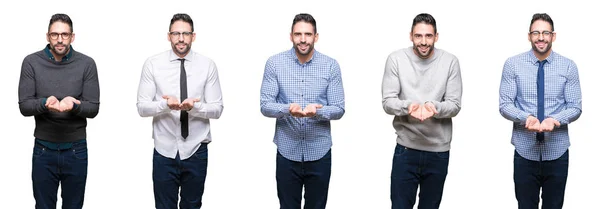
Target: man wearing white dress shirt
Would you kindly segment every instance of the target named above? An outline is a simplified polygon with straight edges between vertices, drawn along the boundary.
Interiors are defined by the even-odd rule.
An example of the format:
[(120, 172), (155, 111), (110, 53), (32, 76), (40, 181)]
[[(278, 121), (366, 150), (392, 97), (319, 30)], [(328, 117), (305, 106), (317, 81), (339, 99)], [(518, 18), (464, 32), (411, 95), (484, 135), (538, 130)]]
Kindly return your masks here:
[(177, 209), (178, 197), (179, 190), (181, 190), (179, 208), (196, 209), (202, 207), (202, 198), (207, 170), (208, 145), (212, 140), (210, 130), (210, 119), (218, 119), (222, 113), (223, 107), (221, 91), (216, 65), (211, 59), (191, 50), (191, 43), (195, 40), (195, 36), (192, 19), (189, 15), (180, 13), (173, 16), (170, 23), (168, 38), (171, 43), (172, 50), (168, 50), (148, 58), (145, 62), (142, 71), (138, 90), (137, 107), (141, 117), (153, 117), (153, 137), (155, 146), (153, 161), (153, 176), (155, 205), (156, 209)]

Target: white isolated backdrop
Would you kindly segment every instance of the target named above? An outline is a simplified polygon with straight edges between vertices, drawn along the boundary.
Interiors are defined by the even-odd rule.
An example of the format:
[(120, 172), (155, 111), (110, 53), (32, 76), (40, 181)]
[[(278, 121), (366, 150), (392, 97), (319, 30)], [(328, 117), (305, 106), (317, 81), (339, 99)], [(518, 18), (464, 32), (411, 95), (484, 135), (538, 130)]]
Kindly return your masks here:
[(0, 92), (4, 99), (0, 106), (3, 111), (1, 165), (0, 208), (33, 208), (35, 203), (31, 189), (31, 167), (34, 121), (32, 117), (23, 117), (18, 110), (17, 90), (21, 63), (25, 56), (43, 48), (49, 19), (53, 13), (67, 13), (74, 22), (74, 49), (93, 57), (97, 63), (101, 92), (100, 114), (94, 119), (88, 120), (89, 166), (84, 208), (153, 208), (151, 118), (140, 118), (136, 108), (136, 93), (142, 66), (145, 58), (171, 48), (167, 38), (169, 21), (173, 14), (181, 12), (190, 14), (194, 21), (197, 37), (192, 49), (212, 58), (217, 64), (223, 92), (224, 111), (220, 119), (211, 121), (214, 140), (209, 146), (209, 160), (203, 208), (233, 209), (242, 208), (278, 208), (275, 175), (276, 146), (272, 143), (275, 119), (263, 117), (259, 110), (259, 93), (265, 61), (269, 56), (290, 48), (289, 33), (294, 15), (303, 12), (311, 13), (316, 19), (320, 38), (316, 45), (317, 50), (334, 58), (340, 63), (346, 95), (346, 113), (341, 120), (332, 122), (333, 148), (332, 173), (327, 208), (337, 209), (372, 208), (390, 208), (390, 178), (395, 139), (391, 116), (384, 113), (381, 104), (381, 80), (387, 55), (395, 50), (410, 46), (409, 34), (413, 17), (422, 12), (431, 13), (437, 19), (439, 36), (436, 46), (455, 54), (460, 60), (464, 88), (462, 110), (454, 120), (454, 130), (449, 169), (441, 208), (477, 208), (504, 209), (517, 207), (512, 177), (514, 148), (510, 143), (511, 123), (500, 116), (498, 109), (498, 91), (503, 63), (509, 57), (530, 49), (527, 34), (531, 16), (538, 12), (547, 12), (554, 19), (557, 36), (553, 49), (575, 61), (579, 68), (584, 105), (582, 117), (570, 126), (571, 145), (569, 174), (564, 209), (590, 208), (598, 204), (591, 189), (600, 187), (600, 181), (596, 176), (599, 166), (596, 160), (599, 144), (592, 121), (600, 114), (595, 106), (599, 100), (593, 92), (598, 89), (596, 55), (599, 18), (589, 1), (497, 1), (493, 2), (465, 1), (264, 1), (116, 1), (14, 1), (0, 7), (3, 48), (0, 52), (3, 60)]

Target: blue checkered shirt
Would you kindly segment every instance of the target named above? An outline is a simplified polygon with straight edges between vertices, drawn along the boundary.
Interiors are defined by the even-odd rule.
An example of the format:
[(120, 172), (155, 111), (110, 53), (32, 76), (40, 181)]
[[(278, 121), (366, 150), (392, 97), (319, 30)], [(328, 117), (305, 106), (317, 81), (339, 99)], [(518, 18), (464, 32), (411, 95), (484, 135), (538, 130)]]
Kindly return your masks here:
[(541, 142), (536, 141), (536, 133), (525, 129), (525, 123), (528, 116), (537, 116), (537, 89), (536, 84), (537, 72), (539, 63), (532, 50), (509, 58), (504, 65), (499, 93), (499, 109), (502, 116), (514, 122), (511, 142), (515, 147), (517, 152), (526, 159), (537, 161), (555, 160), (564, 154), (570, 145), (568, 130), (568, 124), (578, 119), (582, 111), (582, 99), (577, 65), (571, 60), (555, 52), (551, 52), (544, 67), (545, 81), (544, 89), (545, 94), (544, 107), (546, 117), (552, 117), (562, 124), (551, 132), (545, 132), (545, 140)]
[[(282, 52), (270, 57), (266, 62), (261, 89), (260, 104), (262, 114), (267, 117), (276, 118), (276, 128), (273, 142), (277, 145), (277, 148), (281, 155), (290, 160), (299, 162), (319, 160), (329, 151), (332, 145), (330, 126), (330, 120), (336, 120), (341, 118), (345, 111), (345, 101), (340, 69), (339, 65), (336, 60), (320, 53), (315, 50), (311, 59), (303, 64), (300, 63), (293, 47), (291, 50)], [(324, 106), (317, 110), (316, 116), (298, 118), (290, 115), (289, 108), (291, 103), (298, 103), (303, 109), (309, 104), (317, 103)]]

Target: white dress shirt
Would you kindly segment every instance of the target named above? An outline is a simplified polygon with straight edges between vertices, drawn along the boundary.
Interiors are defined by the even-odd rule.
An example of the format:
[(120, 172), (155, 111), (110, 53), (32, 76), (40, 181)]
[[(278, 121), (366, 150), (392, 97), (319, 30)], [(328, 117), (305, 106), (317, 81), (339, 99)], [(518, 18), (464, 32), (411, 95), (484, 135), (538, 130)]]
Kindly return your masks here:
[(201, 144), (211, 142), (210, 124), (209, 119), (218, 119), (222, 113), (223, 107), (221, 90), (216, 65), (212, 60), (191, 50), (185, 57), (184, 66), (187, 74), (188, 98), (199, 98), (201, 102), (196, 102), (192, 109), (188, 111), (189, 125), (189, 135), (185, 140), (181, 135), (180, 111), (169, 109), (166, 99), (162, 99), (163, 95), (175, 96), (181, 103), (180, 92), (180, 68), (181, 62), (178, 57), (171, 49), (148, 58), (145, 62), (142, 71), (138, 90), (137, 105), (139, 115), (143, 117), (153, 117), (153, 136), (155, 148), (160, 155), (174, 159), (178, 151), (181, 160), (187, 159), (197, 151)]

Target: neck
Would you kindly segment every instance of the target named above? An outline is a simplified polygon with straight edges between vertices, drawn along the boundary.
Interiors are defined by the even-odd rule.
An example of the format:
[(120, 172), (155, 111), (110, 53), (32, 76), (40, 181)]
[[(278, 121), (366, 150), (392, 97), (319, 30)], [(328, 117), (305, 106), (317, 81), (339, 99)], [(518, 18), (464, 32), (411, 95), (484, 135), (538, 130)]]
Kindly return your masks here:
[(314, 50), (313, 50), (308, 54), (305, 55), (299, 54), (297, 51), (296, 54), (300, 63), (304, 64), (305, 63), (312, 58), (313, 54), (314, 54)]
[(185, 58), (185, 57), (189, 52), (189, 51), (184, 54), (181, 54), (176, 51), (173, 52), (180, 58)]
[(423, 60), (426, 60), (432, 57), (433, 57), (433, 56), (435, 52), (435, 51), (432, 47), (431, 52), (427, 57), (421, 57), (419, 51), (418, 53), (418, 49), (415, 49), (413, 46), (413, 53), (419, 58)]
[(63, 57), (65, 57), (70, 51), (70, 47), (69, 47), (64, 55), (61, 55), (57, 54), (52, 50), (50, 50), (51, 53), (54, 57), (55, 61), (62, 61)]
[(544, 53), (540, 53), (534, 50), (534, 54), (538, 60), (544, 60), (550, 55), (551, 51), (551, 49), (550, 49)]

